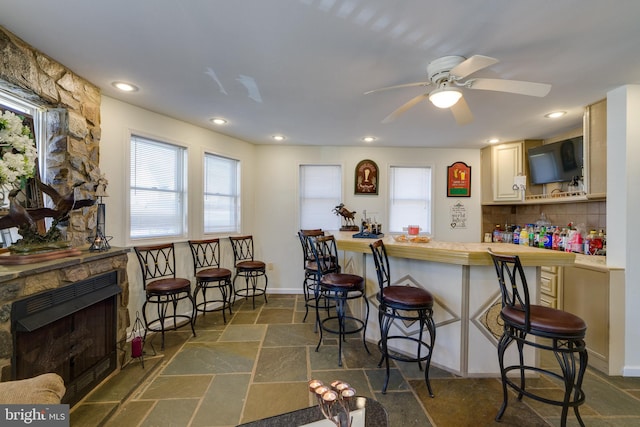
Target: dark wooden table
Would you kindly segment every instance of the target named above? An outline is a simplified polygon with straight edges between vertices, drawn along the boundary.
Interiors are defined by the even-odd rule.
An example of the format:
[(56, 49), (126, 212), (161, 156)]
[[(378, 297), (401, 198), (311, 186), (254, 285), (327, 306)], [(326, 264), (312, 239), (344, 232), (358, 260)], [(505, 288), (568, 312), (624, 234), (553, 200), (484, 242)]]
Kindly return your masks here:
[[(242, 424), (236, 427), (270, 427), (293, 426), (300, 426), (325, 419), (325, 418), (318, 406), (310, 407)], [(365, 427), (388, 427), (388, 415), (385, 408), (376, 400), (364, 397), (357, 397), (351, 401), (351, 410), (356, 410), (361, 408), (365, 408)]]

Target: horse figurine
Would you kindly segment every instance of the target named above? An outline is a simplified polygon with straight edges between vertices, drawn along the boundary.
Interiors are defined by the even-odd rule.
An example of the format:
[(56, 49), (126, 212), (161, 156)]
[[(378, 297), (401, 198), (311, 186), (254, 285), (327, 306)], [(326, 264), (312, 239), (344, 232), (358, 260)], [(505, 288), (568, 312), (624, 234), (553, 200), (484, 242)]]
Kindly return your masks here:
[(346, 208), (345, 208), (343, 202), (333, 209), (333, 212), (337, 215), (341, 216), (344, 220), (344, 224), (340, 229), (344, 231), (346, 230), (348, 231), (359, 230), (359, 227), (355, 223), (355, 215), (356, 211), (350, 211)]

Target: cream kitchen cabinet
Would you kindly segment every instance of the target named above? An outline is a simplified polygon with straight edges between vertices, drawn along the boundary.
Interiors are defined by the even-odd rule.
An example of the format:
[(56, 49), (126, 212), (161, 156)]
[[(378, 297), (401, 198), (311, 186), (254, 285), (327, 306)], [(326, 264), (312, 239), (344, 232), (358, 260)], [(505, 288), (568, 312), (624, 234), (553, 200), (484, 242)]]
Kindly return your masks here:
[(607, 128), (606, 124), (607, 120), (607, 107), (606, 98), (585, 108), (584, 128), (585, 142), (585, 160), (584, 164), (585, 184), (585, 190), (588, 198), (595, 199), (606, 198), (607, 178)]
[(552, 266), (541, 266), (540, 290), (539, 295), (540, 300), (539, 304), (545, 306), (558, 309), (562, 309), (563, 305), (563, 282), (562, 267)]
[[(528, 175), (527, 149), (542, 145), (543, 140), (523, 140), (489, 146), (482, 149), (481, 154), (482, 182), (482, 203), (522, 201), (522, 192), (518, 189), (514, 189), (514, 177), (521, 175)], [(542, 185), (531, 186), (527, 183), (525, 195), (542, 194)]]
[(576, 263), (573, 267), (563, 267), (563, 310), (580, 316), (587, 323), (587, 330), (585, 340), (589, 354), (589, 365), (609, 375), (620, 375), (622, 370), (624, 349), (624, 269), (609, 268), (605, 265), (595, 265), (581, 264), (578, 258), (586, 256), (577, 256)]

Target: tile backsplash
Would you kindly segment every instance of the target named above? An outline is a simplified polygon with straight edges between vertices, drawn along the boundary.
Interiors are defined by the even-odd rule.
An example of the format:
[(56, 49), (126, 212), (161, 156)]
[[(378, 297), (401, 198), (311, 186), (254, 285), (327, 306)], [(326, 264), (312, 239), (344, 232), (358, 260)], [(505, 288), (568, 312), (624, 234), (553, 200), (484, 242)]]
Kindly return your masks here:
[(606, 229), (606, 201), (590, 201), (585, 202), (550, 204), (535, 204), (482, 206), (483, 230), (479, 237), (480, 241), (485, 232), (490, 232), (494, 229), (496, 224), (515, 224), (520, 225), (524, 224), (535, 223), (543, 213), (551, 224), (563, 227), (571, 222), (576, 226), (584, 225), (586, 230), (595, 229)]

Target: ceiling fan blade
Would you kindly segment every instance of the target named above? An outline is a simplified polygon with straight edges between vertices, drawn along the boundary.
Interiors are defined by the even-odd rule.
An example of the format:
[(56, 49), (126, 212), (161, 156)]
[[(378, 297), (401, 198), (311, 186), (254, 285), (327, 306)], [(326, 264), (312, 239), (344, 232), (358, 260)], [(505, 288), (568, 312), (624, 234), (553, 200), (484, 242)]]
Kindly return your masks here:
[(390, 114), (384, 119), (383, 118), (382, 123), (388, 123), (394, 120), (400, 115), (420, 102), (428, 98), (429, 93), (427, 93), (416, 96), (398, 108)]
[(474, 55), (467, 59), (450, 70), (449, 74), (459, 80), (464, 78), (480, 70), (495, 64), (500, 61), (491, 57), (480, 55)]
[(403, 84), (387, 87), (377, 89), (365, 92), (364, 95), (388, 90), (393, 89), (409, 87), (423, 86), (427, 86), (431, 84), (431, 82), (415, 82), (413, 83), (409, 83)]
[(532, 96), (543, 97), (548, 94), (551, 88), (550, 84), (521, 81), (510, 80), (477, 78), (479, 79), (473, 79), (466, 83), (465, 86), (471, 89), (487, 90), (505, 92)]
[(467, 103), (463, 97), (461, 97), (456, 104), (453, 105), (450, 109), (453, 114), (456, 121), (459, 125), (465, 125), (472, 122), (474, 119), (473, 115)]

